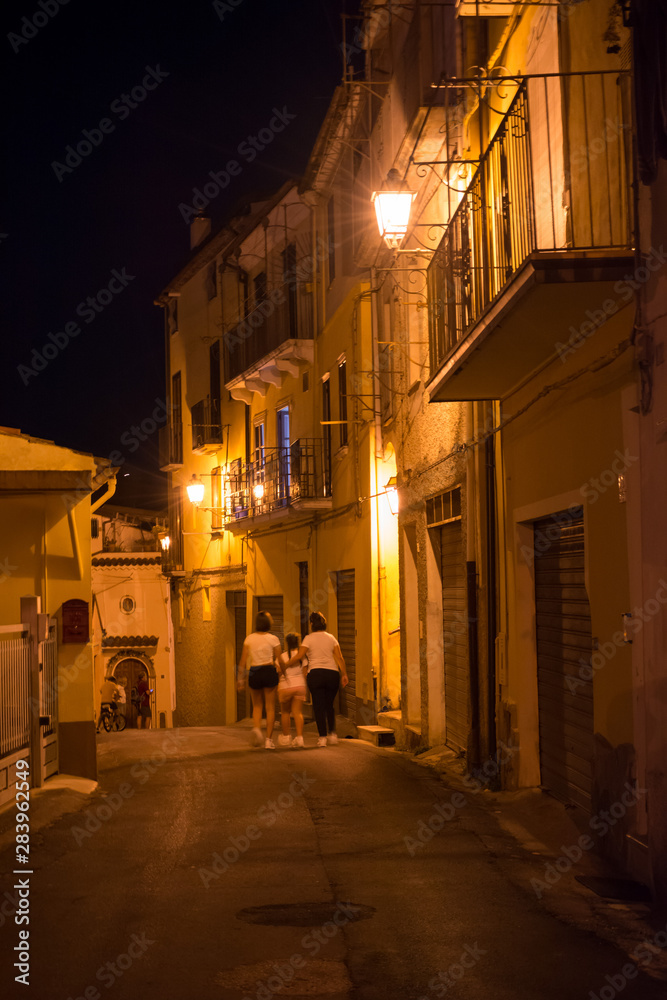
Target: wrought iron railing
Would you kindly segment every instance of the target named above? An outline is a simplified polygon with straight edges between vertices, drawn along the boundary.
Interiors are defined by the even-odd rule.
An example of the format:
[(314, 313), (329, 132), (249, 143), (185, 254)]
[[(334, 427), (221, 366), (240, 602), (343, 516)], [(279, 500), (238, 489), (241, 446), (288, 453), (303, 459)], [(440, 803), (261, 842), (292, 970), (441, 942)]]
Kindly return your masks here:
[(209, 444), (222, 444), (222, 432), (220, 408), (220, 399), (207, 397), (193, 405), (191, 412), (192, 434), (192, 450), (196, 451)]
[(284, 448), (263, 448), (256, 461), (244, 465), (238, 460), (231, 464), (224, 481), (223, 516), (226, 522), (267, 514), (302, 501), (328, 498), (331, 494), (330, 482), (326, 472), (322, 438), (303, 438)]
[(566, 75), (555, 74), (493, 81), (498, 101), (514, 94), (481, 158), (479, 166), (452, 216), (428, 269), (431, 370), (433, 374), (530, 256), (537, 252), (592, 252), (632, 247), (630, 107), (628, 75), (617, 71)]
[(285, 284), (271, 293), (231, 330), (223, 336), (225, 359), (225, 382), (233, 380), (290, 339), (312, 339), (312, 297), (303, 284), (293, 281)]

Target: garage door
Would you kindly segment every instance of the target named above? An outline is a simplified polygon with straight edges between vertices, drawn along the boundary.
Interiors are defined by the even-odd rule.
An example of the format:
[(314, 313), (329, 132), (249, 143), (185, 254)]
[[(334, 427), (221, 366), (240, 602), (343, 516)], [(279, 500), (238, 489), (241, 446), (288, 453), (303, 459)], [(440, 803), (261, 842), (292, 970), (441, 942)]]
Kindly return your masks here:
[(454, 520), (440, 526), (440, 537), (443, 625), (443, 643), (446, 737), (447, 744), (460, 751), (467, 751), (469, 731), (469, 692), (466, 593), (466, 569), (462, 541), (461, 520)]
[(593, 742), (593, 699), (592, 680), (582, 677), (582, 668), (590, 665), (592, 642), (590, 609), (585, 584), (583, 509), (577, 508), (534, 522), (536, 625), (541, 784), (562, 800), (578, 806), (589, 814), (591, 809)]
[(340, 703), (340, 712), (349, 718), (354, 719), (356, 715), (356, 629), (355, 606), (355, 573), (353, 569), (336, 573), (338, 632), (337, 636), (346, 665), (349, 682), (345, 689), (341, 688)]

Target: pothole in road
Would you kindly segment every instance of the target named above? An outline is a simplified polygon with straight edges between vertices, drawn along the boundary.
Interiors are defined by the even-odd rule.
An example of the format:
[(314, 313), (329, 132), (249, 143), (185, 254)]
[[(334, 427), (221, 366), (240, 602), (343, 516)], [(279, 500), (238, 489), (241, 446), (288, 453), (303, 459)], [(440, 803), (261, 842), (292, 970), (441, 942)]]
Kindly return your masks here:
[(272, 904), (242, 909), (236, 914), (237, 918), (249, 923), (277, 926), (317, 927), (332, 922), (336, 928), (348, 923), (368, 919), (374, 915), (376, 909), (371, 906), (346, 902), (315, 902), (308, 903)]
[(351, 988), (351, 983), (345, 965), (340, 961), (329, 961), (312, 958), (307, 960), (300, 969), (281, 962), (268, 961), (237, 967), (219, 974), (215, 980), (216, 985), (230, 989), (244, 991), (248, 997), (259, 998), (272, 997), (276, 992), (282, 997), (307, 997), (330, 996), (335, 994), (347, 996)]

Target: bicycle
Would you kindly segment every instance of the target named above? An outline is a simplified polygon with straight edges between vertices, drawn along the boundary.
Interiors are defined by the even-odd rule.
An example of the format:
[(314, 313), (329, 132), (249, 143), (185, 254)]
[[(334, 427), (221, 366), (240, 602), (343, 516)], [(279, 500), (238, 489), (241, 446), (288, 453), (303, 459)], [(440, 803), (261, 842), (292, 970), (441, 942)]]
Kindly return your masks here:
[(123, 731), (126, 726), (126, 719), (125, 715), (119, 712), (117, 707), (114, 703), (111, 707), (108, 703), (104, 703), (101, 707), (100, 716), (100, 720), (106, 732), (114, 731), (119, 732)]

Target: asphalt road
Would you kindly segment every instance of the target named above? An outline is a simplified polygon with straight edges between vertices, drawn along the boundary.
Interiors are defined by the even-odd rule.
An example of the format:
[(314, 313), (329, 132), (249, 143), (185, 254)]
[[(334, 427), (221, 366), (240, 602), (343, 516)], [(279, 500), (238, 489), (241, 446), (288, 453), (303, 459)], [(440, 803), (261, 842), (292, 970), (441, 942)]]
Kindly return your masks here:
[[(58, 999), (229, 1000), (316, 997), (337, 1000), (412, 1000), (454, 997), (458, 1000), (592, 1000), (614, 1000), (665, 1000), (665, 986), (648, 978), (622, 951), (561, 921), (510, 877), (506, 857), (485, 847), (485, 832), (504, 843), (493, 817), (468, 796), (464, 802), (433, 775), (400, 756), (348, 739), (335, 747), (269, 751), (250, 749), (244, 729), (104, 733), (99, 740), (100, 788), (76, 811), (31, 834), (31, 875), (2, 877), (0, 996)], [(20, 929), (29, 929), (29, 986), (13, 981)], [(29, 925), (14, 924), (15, 885), (21, 878), (29, 884)], [(16, 855), (5, 846), (0, 855), (3, 873), (14, 871)], [(428, 823), (442, 829), (424, 844)]]

